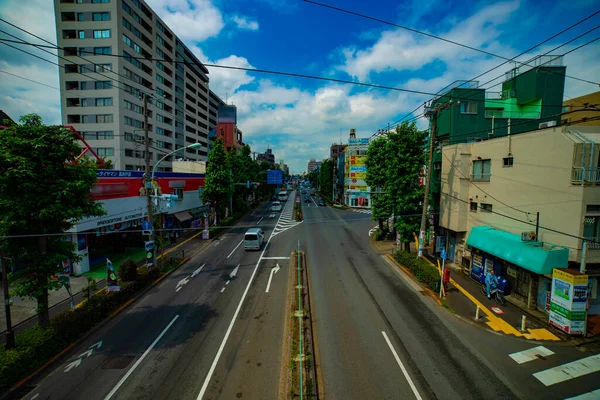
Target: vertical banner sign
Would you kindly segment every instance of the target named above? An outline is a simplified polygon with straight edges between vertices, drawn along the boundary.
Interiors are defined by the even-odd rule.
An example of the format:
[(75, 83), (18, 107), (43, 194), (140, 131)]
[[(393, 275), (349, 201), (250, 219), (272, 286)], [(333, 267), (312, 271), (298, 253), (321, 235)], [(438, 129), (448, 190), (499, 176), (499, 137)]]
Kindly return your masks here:
[(63, 285), (69, 294), (71, 307), (73, 310), (74, 306), (74, 302), (70, 282), (70, 276), (73, 271), (72, 265), (70, 259), (62, 262), (63, 268), (63, 273), (57, 274), (58, 279)]
[(150, 267), (153, 266), (154, 253), (155, 249), (154, 241), (147, 241), (145, 242), (146, 260), (146, 267)]
[(120, 286), (119, 286), (117, 277), (111, 261), (107, 258), (106, 260), (107, 264), (107, 289), (109, 292), (112, 291), (120, 291)]
[(553, 325), (565, 332), (574, 335), (585, 335), (586, 313), (587, 290), (588, 276), (577, 271), (571, 270), (554, 269), (553, 273), (550, 305), (549, 322)]

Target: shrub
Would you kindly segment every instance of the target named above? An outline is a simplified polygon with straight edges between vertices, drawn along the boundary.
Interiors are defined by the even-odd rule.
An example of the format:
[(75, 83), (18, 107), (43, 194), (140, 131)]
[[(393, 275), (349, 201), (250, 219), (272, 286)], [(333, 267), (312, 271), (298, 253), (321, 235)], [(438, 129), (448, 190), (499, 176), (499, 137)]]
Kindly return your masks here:
[(440, 286), (440, 275), (438, 269), (433, 266), (426, 261), (419, 258), (415, 255), (405, 251), (398, 251), (393, 255), (397, 261), (411, 271), (418, 281), (423, 283), (436, 293), (439, 292)]
[(121, 282), (131, 282), (136, 281), (137, 277), (137, 271), (138, 265), (130, 258), (121, 263), (118, 269), (118, 276)]

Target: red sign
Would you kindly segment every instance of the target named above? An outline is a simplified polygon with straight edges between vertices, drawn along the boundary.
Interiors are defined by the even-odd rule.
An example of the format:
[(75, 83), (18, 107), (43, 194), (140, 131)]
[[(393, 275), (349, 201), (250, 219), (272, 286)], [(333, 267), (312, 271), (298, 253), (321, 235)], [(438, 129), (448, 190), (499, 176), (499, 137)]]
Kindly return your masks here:
[(499, 308), (494, 306), (495, 307), (490, 307), (491, 310), (495, 313), (501, 315), (505, 313)]

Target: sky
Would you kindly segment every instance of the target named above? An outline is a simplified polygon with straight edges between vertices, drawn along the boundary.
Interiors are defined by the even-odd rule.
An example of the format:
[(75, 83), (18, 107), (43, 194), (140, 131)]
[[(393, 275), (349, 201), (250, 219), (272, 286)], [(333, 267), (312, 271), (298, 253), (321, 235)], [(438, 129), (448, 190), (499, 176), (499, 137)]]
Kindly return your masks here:
[[(430, 93), (434, 93), (457, 80), (468, 80), (503, 63), (503, 59), (390, 25), (298, 0), (146, 0), (149, 4), (202, 62), (214, 64), (295, 73)], [(431, 95), (327, 81), (209, 67), (210, 89), (238, 108), (238, 127), (244, 132), (243, 140), (257, 152), (272, 148), (278, 163), (282, 158), (293, 174), (305, 171), (310, 158), (322, 159), (328, 157), (331, 143), (347, 142), (350, 128), (356, 129), (358, 137), (369, 137), (377, 130), (395, 122), (429, 99)], [(499, 56), (512, 58), (598, 11), (598, 4), (595, 0), (513, 1), (461, 1), (321, 0), (326, 4), (369, 16), (446, 39)], [(57, 66), (0, 44), (0, 108), (15, 119), (27, 113), (39, 113), (48, 125), (61, 122)], [(48, 0), (0, 0), (0, 17), (56, 44), (53, 1)], [(518, 58), (521, 62), (545, 53), (561, 55), (599, 36), (599, 28), (569, 43), (565, 43), (600, 25), (600, 13)], [(600, 82), (600, 39), (566, 55), (567, 75), (595, 82)], [(513, 66), (506, 63), (477, 79), (482, 87), (498, 92), (502, 75)], [(567, 78), (564, 95), (571, 98), (600, 90), (598, 85)], [(20, 33), (14, 28), (0, 21), (0, 30), (40, 43), (37, 39)], [(56, 62), (56, 57), (28, 48), (32, 52)], [(422, 129), (428, 125), (422, 117), (416, 122)], [(9, 38), (0, 31), (0, 40)]]

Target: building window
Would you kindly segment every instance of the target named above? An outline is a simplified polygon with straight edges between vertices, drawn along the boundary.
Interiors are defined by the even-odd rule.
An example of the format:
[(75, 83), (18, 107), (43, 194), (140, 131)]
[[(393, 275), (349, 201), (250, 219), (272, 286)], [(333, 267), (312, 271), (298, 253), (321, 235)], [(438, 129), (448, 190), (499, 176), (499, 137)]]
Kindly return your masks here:
[(157, 40), (160, 44), (164, 46), (164, 40), (161, 36), (157, 34), (156, 36)]
[(156, 114), (156, 120), (160, 122), (164, 122), (165, 118), (164, 116), (160, 114)]
[(92, 0), (92, 4), (109, 3), (110, 3), (110, 0)]
[(111, 48), (109, 47), (94, 47), (94, 55), (110, 55), (111, 53)]
[(93, 21), (109, 21), (110, 19), (110, 13), (108, 12), (94, 12), (93, 14), (92, 12), (92, 17)]
[(93, 31), (93, 35), (94, 39), (102, 39), (109, 38), (111, 37), (110, 33), (110, 29), (106, 29), (102, 30), (95, 30)]
[(162, 75), (157, 74), (156, 76), (156, 80), (161, 83), (164, 84), (164, 77), (160, 76)]
[(473, 169), (472, 180), (479, 181), (489, 181), (491, 173), (491, 160), (487, 159), (488, 160), (473, 160)]
[(85, 20), (85, 18), (84, 13), (77, 13), (77, 21), (81, 22)]
[(174, 188), (173, 194), (177, 196), (179, 198), (176, 200), (182, 200), (184, 196), (184, 193), (183, 188)]
[(99, 89), (97, 90), (104, 89), (111, 89), (112, 87), (112, 82), (110, 81), (96, 81), (95, 83), (94, 81), (95, 87), (95, 89)]
[(113, 115), (111, 114), (102, 114), (100, 115), (96, 115), (96, 123), (112, 123), (113, 121)]
[(466, 114), (477, 114), (477, 104), (476, 102), (468, 101), (461, 101), (460, 105), (460, 109), (461, 113)]
[(156, 51), (158, 55), (162, 58), (164, 58), (165, 54), (164, 53), (160, 48), (156, 47)]
[(112, 98), (108, 97), (110, 98), (96, 98), (95, 101), (95, 106), (100, 107), (108, 106), (112, 106), (113, 104)]
[(492, 212), (492, 204), (482, 203), (481, 204), (481, 208), (480, 206), (481, 211), (488, 212)]
[(83, 137), (84, 139), (95, 140), (110, 140), (114, 138), (114, 134), (113, 131), (99, 131), (97, 132), (83, 132)]
[(478, 207), (478, 203), (476, 202), (470, 202), (470, 211), (475, 212), (477, 211)]
[(85, 39), (85, 31), (78, 31), (78, 38), (81, 39)]
[(95, 150), (98, 156), (102, 157), (107, 156), (114, 156), (114, 148), (96, 148)]
[(506, 157), (504, 158), (503, 159), (503, 167), (512, 167), (514, 162), (514, 158), (512, 157)]
[(112, 64), (95, 64), (94, 67), (94, 71), (97, 72), (107, 72), (112, 70)]

